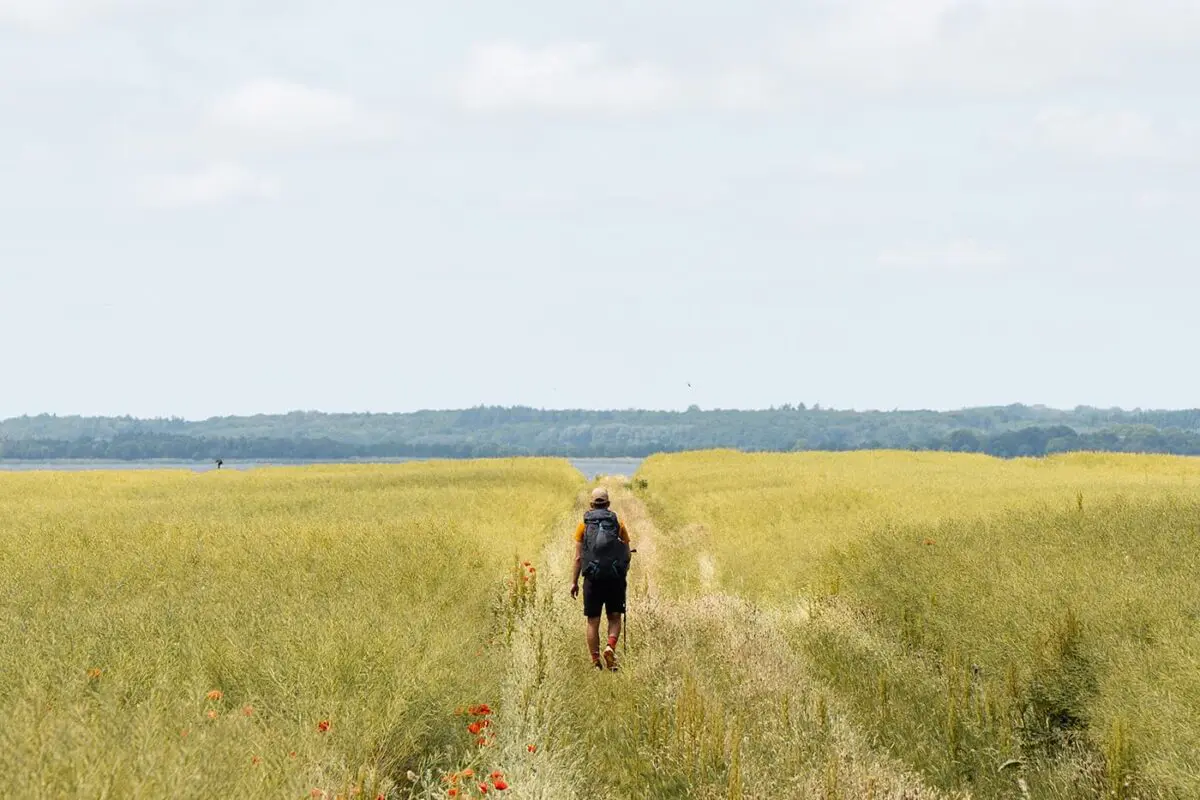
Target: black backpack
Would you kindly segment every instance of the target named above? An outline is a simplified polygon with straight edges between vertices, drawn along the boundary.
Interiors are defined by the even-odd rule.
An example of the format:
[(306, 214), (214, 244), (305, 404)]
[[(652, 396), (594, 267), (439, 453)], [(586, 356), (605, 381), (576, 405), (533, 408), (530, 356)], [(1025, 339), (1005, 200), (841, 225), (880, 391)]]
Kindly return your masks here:
[(586, 512), (584, 516), (585, 527), (581, 560), (583, 576), (591, 579), (624, 578), (628, 572), (630, 557), (629, 546), (620, 539), (620, 527), (617, 515), (609, 509), (593, 509)]

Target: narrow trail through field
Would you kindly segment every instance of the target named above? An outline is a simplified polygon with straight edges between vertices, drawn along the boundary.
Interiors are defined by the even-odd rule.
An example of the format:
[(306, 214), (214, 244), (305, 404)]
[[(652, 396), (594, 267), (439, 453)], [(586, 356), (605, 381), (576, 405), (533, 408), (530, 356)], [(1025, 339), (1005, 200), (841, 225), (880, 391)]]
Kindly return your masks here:
[(713, 573), (695, 593), (669, 594), (659, 581), (660, 558), (669, 557), (672, 533), (659, 531), (644, 504), (618, 478), (602, 479), (637, 549), (629, 580), (626, 638), (619, 650), (623, 665), (620, 674), (596, 673), (588, 663), (580, 601), (568, 596), (574, 549), (572, 533), (585, 507), (585, 494), (541, 554), (536, 602), (514, 625), (504, 676), (501, 757), (510, 767), (512, 798), (626, 797), (765, 797), (785, 790), (804, 797), (920, 800), (955, 796), (929, 789), (920, 778), (870, 749), (869, 738), (846, 722), (834, 697), (815, 682), (795, 644), (795, 631), (809, 623), (805, 608), (766, 609), (718, 589)]

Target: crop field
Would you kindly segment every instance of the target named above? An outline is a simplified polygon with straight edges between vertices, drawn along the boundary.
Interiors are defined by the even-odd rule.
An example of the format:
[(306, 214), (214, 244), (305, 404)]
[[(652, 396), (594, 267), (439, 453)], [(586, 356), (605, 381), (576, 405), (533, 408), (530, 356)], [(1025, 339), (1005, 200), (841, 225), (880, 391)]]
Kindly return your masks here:
[(879, 453), (752, 455), (715, 452), (654, 457), (639, 471), (639, 490), (663, 532), (658, 538), (663, 578), (680, 597), (726, 594), (751, 599), (767, 610), (806, 609), (790, 637), (813, 685), (835, 705), (841, 718), (931, 788), (983, 797), (1200, 797), (1200, 600), (1200, 462), (1184, 458), (1078, 454), (1016, 461), (936, 453)]
[[(506, 461), (378, 467), (323, 467), (251, 471), (0, 474), (0, 769), (4, 796), (26, 798), (400, 797), (412, 791), (407, 775), (454, 768), (482, 750), (455, 710), (485, 703), (498, 692), (500, 652), (515, 597), (504, 584), (570, 510), (583, 479), (563, 461)], [(523, 568), (523, 587), (537, 577)]]
[(38, 798), (547, 798), (792, 798), (900, 800), (935, 798), (1190, 798), (1200, 796), (1200, 587), (1200, 464), (1183, 458), (1080, 455), (1010, 461), (967, 455), (895, 452), (765, 455), (706, 452), (652, 457), (634, 476), (603, 478), (636, 546), (618, 673), (596, 673), (588, 663), (580, 604), (569, 596), (574, 531), (591, 484), (564, 461), (536, 459), (207, 472), (18, 473), (0, 476), (0, 773), (8, 796)]

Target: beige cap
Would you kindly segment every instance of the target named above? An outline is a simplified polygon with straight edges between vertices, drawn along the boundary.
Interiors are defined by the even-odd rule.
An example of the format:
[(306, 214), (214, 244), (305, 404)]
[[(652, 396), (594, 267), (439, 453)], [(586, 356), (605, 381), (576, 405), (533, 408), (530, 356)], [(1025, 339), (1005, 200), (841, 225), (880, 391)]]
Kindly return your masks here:
[(592, 491), (592, 503), (598, 505), (607, 505), (609, 502), (609, 495), (608, 490), (604, 487), (598, 487)]

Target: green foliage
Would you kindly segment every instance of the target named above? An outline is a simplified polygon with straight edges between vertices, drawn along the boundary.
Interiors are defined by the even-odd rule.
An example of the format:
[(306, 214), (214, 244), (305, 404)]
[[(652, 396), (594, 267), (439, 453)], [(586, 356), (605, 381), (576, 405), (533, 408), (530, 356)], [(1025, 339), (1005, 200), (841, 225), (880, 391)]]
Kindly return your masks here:
[(1200, 454), (1200, 410), (1151, 412), (1080, 408), (1064, 411), (1019, 405), (950, 411), (848, 411), (789, 405), (765, 410), (609, 411), (548, 410), (490, 407), (405, 414), (327, 414), (312, 412), (216, 418), (200, 421), (38, 415), (0, 421), (0, 459), (273, 459), (314, 460), (422, 457), (455, 458), (537, 455), (576, 457), (643, 456), (655, 453), (720, 448), (760, 451), (895, 449), (986, 453), (1003, 457), (1037, 456), (1068, 451), (1098, 451)]

